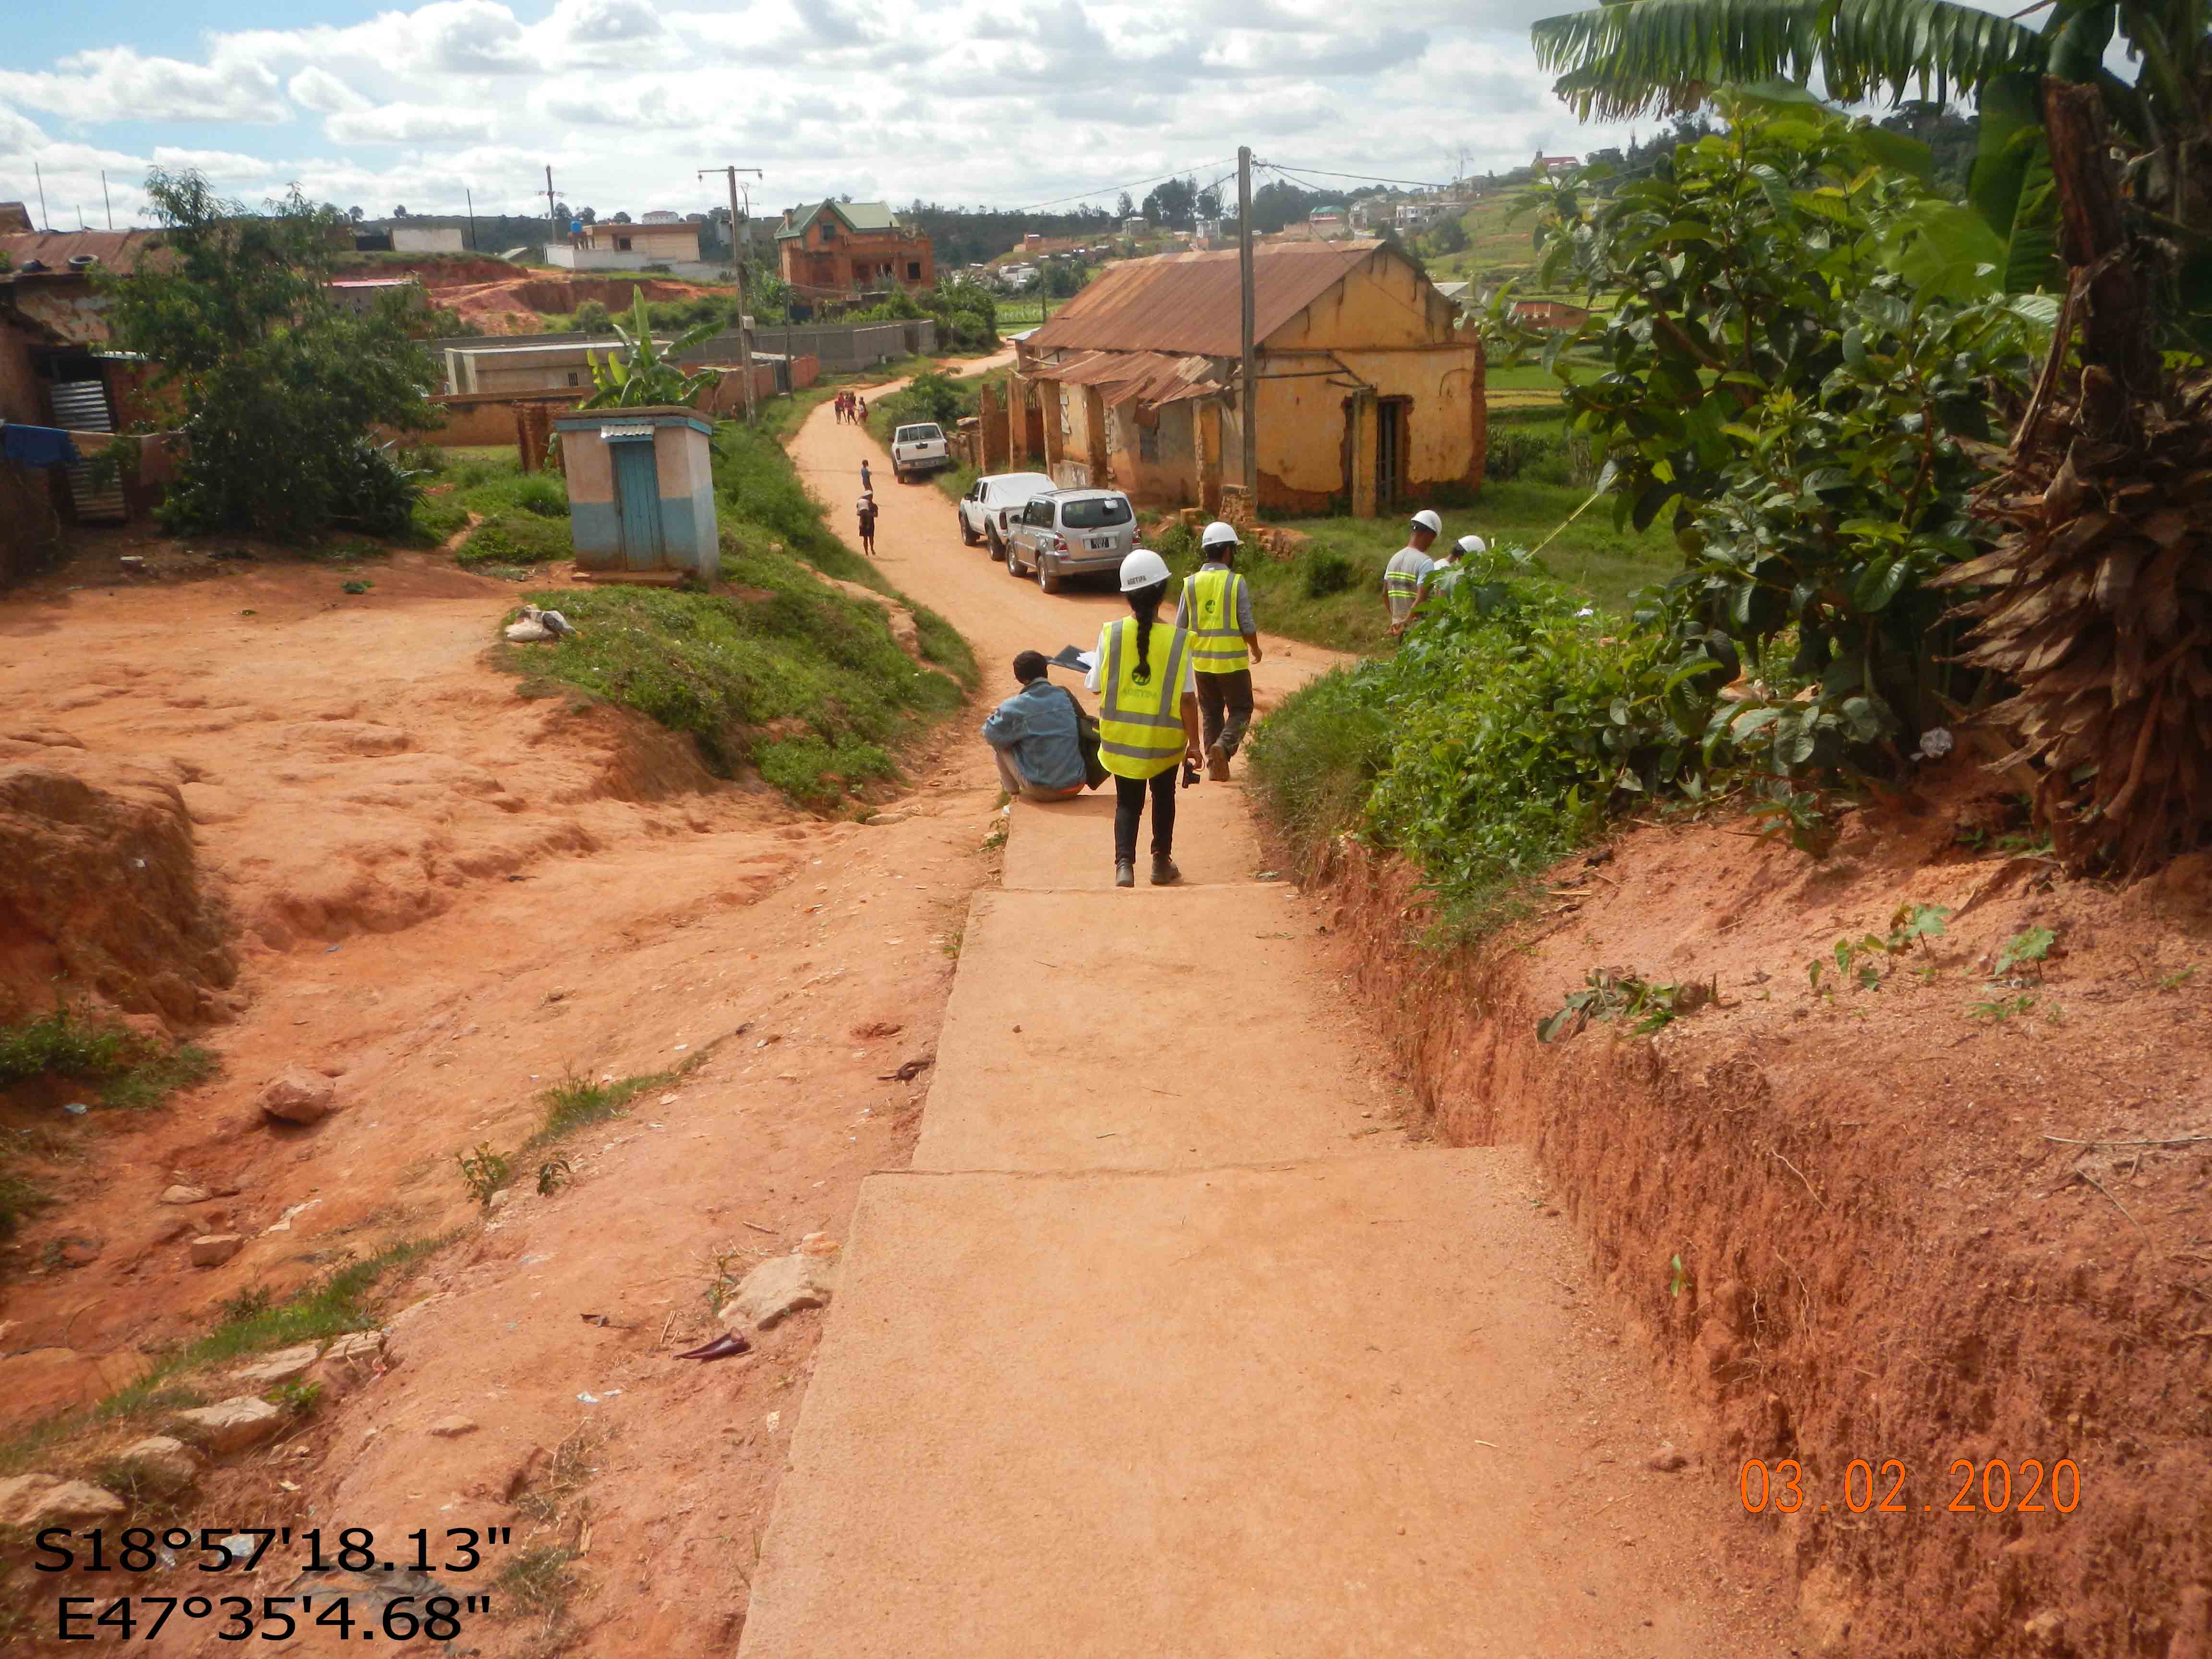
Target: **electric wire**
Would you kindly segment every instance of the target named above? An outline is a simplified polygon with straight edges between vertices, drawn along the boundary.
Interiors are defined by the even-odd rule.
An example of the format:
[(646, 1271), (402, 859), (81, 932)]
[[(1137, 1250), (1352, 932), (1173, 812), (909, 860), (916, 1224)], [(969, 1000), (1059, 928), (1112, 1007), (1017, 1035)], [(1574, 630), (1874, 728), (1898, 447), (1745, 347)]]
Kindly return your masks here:
[[(1176, 169), (1164, 173), (1127, 183), (1110, 185), (1011, 210), (1018, 213), (1037, 211), (1043, 209), (1085, 200), (1098, 196), (1132, 191), (1143, 187), (1208, 171), (1224, 163), (1218, 161)], [(1234, 169), (1232, 161), (1225, 164)]]

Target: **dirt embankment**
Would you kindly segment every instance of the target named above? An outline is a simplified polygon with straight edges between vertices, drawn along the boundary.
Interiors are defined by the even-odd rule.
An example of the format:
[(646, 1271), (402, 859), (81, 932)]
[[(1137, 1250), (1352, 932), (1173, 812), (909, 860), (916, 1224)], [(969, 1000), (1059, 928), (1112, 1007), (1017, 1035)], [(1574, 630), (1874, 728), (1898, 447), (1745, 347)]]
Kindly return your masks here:
[[(1376, 1007), (1438, 1133), (1455, 1144), (1531, 1143), (1677, 1393), (1707, 1424), (1702, 1475), (1733, 1486), (1751, 1458), (1766, 1463), (1766, 1524), (1799, 1576), (1804, 1610), (1836, 1653), (2129, 1656), (2195, 1659), (2212, 1650), (2212, 1118), (2205, 1084), (2212, 1040), (2212, 860), (2196, 857), (2131, 890), (2063, 880), (2047, 859), (1975, 851), (1992, 806), (1963, 768), (1920, 797), (1852, 814), (1834, 856), (1821, 864), (1729, 824), (1633, 830), (1600, 855), (1553, 871), (1544, 915), (1482, 948), (1437, 954), (1413, 942), (1425, 918), (1408, 872), (1340, 842), (1325, 883), (1348, 969)], [(1607, 1022), (1549, 1045), (1534, 1030), (1601, 967), (1664, 983), (1717, 985), (1718, 1002), (1646, 1035)], [(1835, 958), (1837, 941), (1884, 938), (1911, 904), (1952, 911), (1940, 938)], [(1995, 976), (1998, 953), (2048, 931), (2045, 956)]]

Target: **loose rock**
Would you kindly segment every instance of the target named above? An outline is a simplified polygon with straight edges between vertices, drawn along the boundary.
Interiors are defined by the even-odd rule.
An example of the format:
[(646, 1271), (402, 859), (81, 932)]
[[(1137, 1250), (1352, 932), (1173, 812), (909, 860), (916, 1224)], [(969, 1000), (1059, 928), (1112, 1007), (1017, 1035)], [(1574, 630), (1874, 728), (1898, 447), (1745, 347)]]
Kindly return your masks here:
[(1663, 1442), (1646, 1460), (1646, 1466), (1656, 1471), (1669, 1473), (1678, 1472), (1686, 1467), (1689, 1459), (1669, 1442)]
[(196, 1480), (201, 1458), (180, 1441), (164, 1435), (146, 1436), (118, 1453), (116, 1462), (129, 1467), (143, 1481), (161, 1490), (174, 1491), (189, 1486)]
[(835, 1259), (817, 1255), (795, 1254), (772, 1259), (749, 1273), (731, 1300), (720, 1310), (720, 1317), (726, 1328), (734, 1330), (748, 1324), (765, 1331), (795, 1311), (827, 1305), (834, 1293)]
[(125, 1513), (128, 1505), (114, 1494), (82, 1480), (64, 1480), (51, 1474), (33, 1473), (0, 1481), (0, 1527), (31, 1529), (43, 1526), (103, 1519)]
[(335, 1109), (335, 1086), (331, 1080), (313, 1072), (297, 1067), (289, 1068), (264, 1088), (258, 1101), (262, 1110), (270, 1119), (299, 1124), (311, 1124), (319, 1121)]
[(241, 1395), (208, 1407), (181, 1412), (173, 1422), (180, 1436), (219, 1455), (240, 1450), (274, 1436), (281, 1426), (284, 1414), (275, 1405), (254, 1396)]
[(242, 1235), (235, 1233), (219, 1233), (196, 1237), (190, 1243), (191, 1265), (203, 1267), (219, 1266), (227, 1262), (237, 1255), (246, 1242)]
[(439, 1419), (428, 1425), (428, 1432), (435, 1437), (455, 1438), (477, 1431), (480, 1426), (474, 1419), (460, 1415), (452, 1415)]
[(178, 1183), (167, 1188), (160, 1196), (159, 1202), (167, 1205), (191, 1205), (205, 1201), (212, 1195), (208, 1189), (194, 1185)]
[(316, 1343), (307, 1343), (274, 1352), (254, 1364), (232, 1372), (232, 1381), (255, 1389), (263, 1389), (294, 1380), (306, 1372), (316, 1361), (319, 1354)]

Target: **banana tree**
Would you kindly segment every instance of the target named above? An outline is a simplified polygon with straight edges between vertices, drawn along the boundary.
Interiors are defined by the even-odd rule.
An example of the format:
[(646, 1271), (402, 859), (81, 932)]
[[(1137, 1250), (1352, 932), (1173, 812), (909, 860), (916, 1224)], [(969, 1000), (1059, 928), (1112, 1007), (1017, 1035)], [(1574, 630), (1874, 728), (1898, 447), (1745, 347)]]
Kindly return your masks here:
[[(1720, 84), (1814, 83), (1839, 103), (1972, 96), (1978, 102), (1980, 134), (1969, 198), (2002, 242), (2002, 275), (2012, 290), (2062, 289), (2066, 279), (2054, 247), (2057, 213), (2048, 156), (2042, 77), (2096, 87), (2114, 138), (2129, 152), (2129, 195), (2146, 233), (2170, 245), (2168, 310), (2201, 349), (2212, 345), (2212, 3), (2209, 0), (2045, 0), (2009, 18), (1947, 0), (1622, 0), (1536, 22), (1531, 32), (1540, 64), (1560, 73), (1554, 89), (1586, 119), (1693, 109)], [(2103, 61), (2116, 37), (2139, 69), (2132, 84), (2111, 73)], [(2021, 21), (2042, 12), (2040, 27)]]
[(579, 407), (585, 410), (664, 404), (687, 404), (721, 378), (721, 370), (706, 369), (687, 374), (676, 359), (684, 351), (715, 335), (722, 325), (713, 319), (691, 328), (663, 349), (653, 337), (646, 301), (641, 290), (634, 295), (634, 306), (627, 327), (619, 320), (612, 325), (623, 346), (620, 352), (609, 352), (604, 360), (587, 349), (586, 359), (596, 390)]

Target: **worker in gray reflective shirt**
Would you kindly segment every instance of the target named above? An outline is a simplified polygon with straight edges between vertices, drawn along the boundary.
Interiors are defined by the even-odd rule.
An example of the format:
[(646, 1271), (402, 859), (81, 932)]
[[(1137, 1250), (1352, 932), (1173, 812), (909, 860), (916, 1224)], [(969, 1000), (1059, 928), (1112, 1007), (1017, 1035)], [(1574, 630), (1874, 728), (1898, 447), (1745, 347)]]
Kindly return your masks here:
[(1433, 510), (1424, 509), (1413, 515), (1407, 545), (1392, 556), (1386, 567), (1383, 582), (1391, 619), (1392, 635), (1401, 635), (1413, 615), (1425, 580), (1435, 566), (1427, 551), (1442, 532), (1442, 520)]
[(1001, 783), (1008, 793), (1035, 800), (1060, 800), (1079, 795), (1085, 786), (1085, 768), (1078, 734), (1078, 707), (1072, 694), (1048, 682), (1047, 659), (1038, 652), (1027, 649), (1014, 658), (1013, 671), (1023, 689), (1000, 704), (982, 726), (981, 734), (993, 749)]

